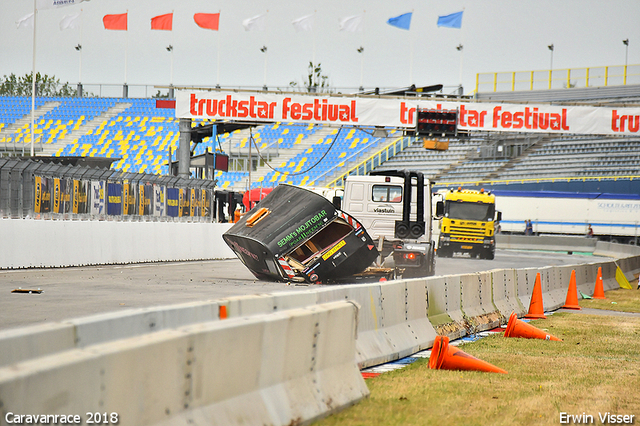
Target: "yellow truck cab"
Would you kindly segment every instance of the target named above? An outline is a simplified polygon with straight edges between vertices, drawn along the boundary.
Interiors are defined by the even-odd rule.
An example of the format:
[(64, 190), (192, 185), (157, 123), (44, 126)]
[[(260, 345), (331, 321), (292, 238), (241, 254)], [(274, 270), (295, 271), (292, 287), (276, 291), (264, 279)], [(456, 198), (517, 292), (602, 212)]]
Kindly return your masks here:
[(451, 257), (455, 253), (469, 253), (471, 257), (480, 257), (486, 259), (494, 259), (495, 253), (495, 236), (496, 222), (501, 221), (501, 213), (495, 211), (495, 196), (490, 192), (458, 188), (449, 190), (444, 195), (444, 215), (441, 220), (437, 253), (438, 257)]

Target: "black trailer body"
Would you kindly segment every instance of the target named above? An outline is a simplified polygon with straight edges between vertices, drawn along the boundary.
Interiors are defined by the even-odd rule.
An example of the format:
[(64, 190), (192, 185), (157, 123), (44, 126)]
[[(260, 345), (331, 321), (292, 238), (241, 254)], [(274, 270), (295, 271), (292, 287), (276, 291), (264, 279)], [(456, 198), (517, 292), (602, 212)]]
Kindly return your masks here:
[(330, 201), (318, 194), (295, 186), (281, 184), (265, 197), (257, 206), (242, 217), (236, 224), (223, 234), (224, 240), (253, 274), (259, 279), (281, 281), (292, 281), (314, 283), (338, 281), (363, 271), (373, 263), (379, 254), (371, 238), (361, 224), (351, 216), (335, 208)]

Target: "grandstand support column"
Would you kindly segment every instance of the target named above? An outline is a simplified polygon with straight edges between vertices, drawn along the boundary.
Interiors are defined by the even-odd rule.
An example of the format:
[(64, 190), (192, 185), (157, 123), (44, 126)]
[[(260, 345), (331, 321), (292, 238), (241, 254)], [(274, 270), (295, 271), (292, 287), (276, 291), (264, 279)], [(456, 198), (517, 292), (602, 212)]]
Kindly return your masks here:
[(180, 134), (179, 139), (179, 143), (177, 159), (178, 159), (178, 177), (190, 178), (190, 162), (191, 122), (191, 118), (180, 118), (179, 127)]

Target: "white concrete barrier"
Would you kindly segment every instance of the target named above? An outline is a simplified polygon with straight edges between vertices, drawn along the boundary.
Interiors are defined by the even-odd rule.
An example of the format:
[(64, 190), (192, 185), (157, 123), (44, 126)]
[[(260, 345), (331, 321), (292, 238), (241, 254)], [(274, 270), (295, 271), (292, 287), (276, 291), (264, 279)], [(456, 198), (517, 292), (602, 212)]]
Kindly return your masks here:
[(468, 330), (472, 333), (492, 329), (500, 325), (501, 320), (505, 319), (493, 303), (491, 274), (488, 272), (461, 275), (460, 278), (461, 291), (460, 289), (461, 304), (461, 308), (464, 313)]
[(439, 335), (446, 335), (453, 339), (461, 337), (467, 334), (466, 323), (462, 310), (460, 294), (461, 290), (460, 285), (460, 276), (454, 275), (439, 277), (431, 277), (426, 279), (428, 306), (428, 315), (432, 324)]
[(511, 312), (515, 312), (517, 316), (522, 316), (526, 314), (528, 310), (528, 304), (526, 308), (518, 297), (517, 286), (517, 273), (515, 269), (505, 269), (501, 270), (494, 270), (490, 271), (491, 275), (492, 285), (493, 303), (505, 318), (508, 318)]
[(605, 256), (618, 258), (622, 258), (630, 256), (636, 256), (640, 255), (640, 246), (638, 246), (627, 244), (620, 244), (601, 241), (598, 241), (596, 245), (594, 250), (594, 254), (600, 256)]
[(0, 368), (0, 399), (3, 413), (25, 414), (78, 415), (87, 423), (89, 413), (106, 413), (110, 423), (116, 418), (121, 426), (167, 425), (258, 424), (288, 425), (309, 422), (355, 402), (369, 394), (354, 360), (357, 307), (349, 302), (337, 302), (272, 314), (196, 324), (68, 351)]
[[(537, 275), (540, 271), (536, 268), (525, 268), (516, 270), (516, 279), (517, 297), (524, 308), (526, 314), (530, 308), (533, 291)], [(541, 285), (544, 288), (542, 280), (542, 273), (541, 276)], [(544, 299), (543, 304), (544, 306)]]
[(0, 220), (0, 269), (39, 267), (56, 267), (164, 261), (175, 261), (232, 258), (237, 257), (223, 241), (221, 235), (233, 224), (166, 222), (68, 221), (5, 219)]
[(190, 324), (218, 320), (218, 301), (204, 301), (157, 307), (132, 309), (71, 319), (58, 323), (47, 323), (20, 328), (0, 331), (0, 367), (11, 364), (63, 351), (146, 334), (165, 329), (178, 327)]
[(596, 249), (597, 239), (577, 236), (547, 235), (533, 236), (502, 234), (496, 234), (496, 247), (502, 249), (529, 250), (563, 251), (566, 252), (587, 252), (592, 253)]

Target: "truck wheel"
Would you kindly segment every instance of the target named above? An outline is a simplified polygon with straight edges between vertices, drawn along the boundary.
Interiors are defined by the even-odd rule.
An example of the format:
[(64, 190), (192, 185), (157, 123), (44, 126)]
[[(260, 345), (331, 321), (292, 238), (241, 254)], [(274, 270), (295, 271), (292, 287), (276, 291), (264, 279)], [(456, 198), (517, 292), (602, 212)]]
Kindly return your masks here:
[(439, 249), (437, 252), (438, 257), (452, 257), (452, 252), (449, 251), (451, 250), (445, 249)]
[(488, 251), (483, 254), (482, 258), (489, 260), (494, 260), (495, 256), (495, 252), (493, 251)]

